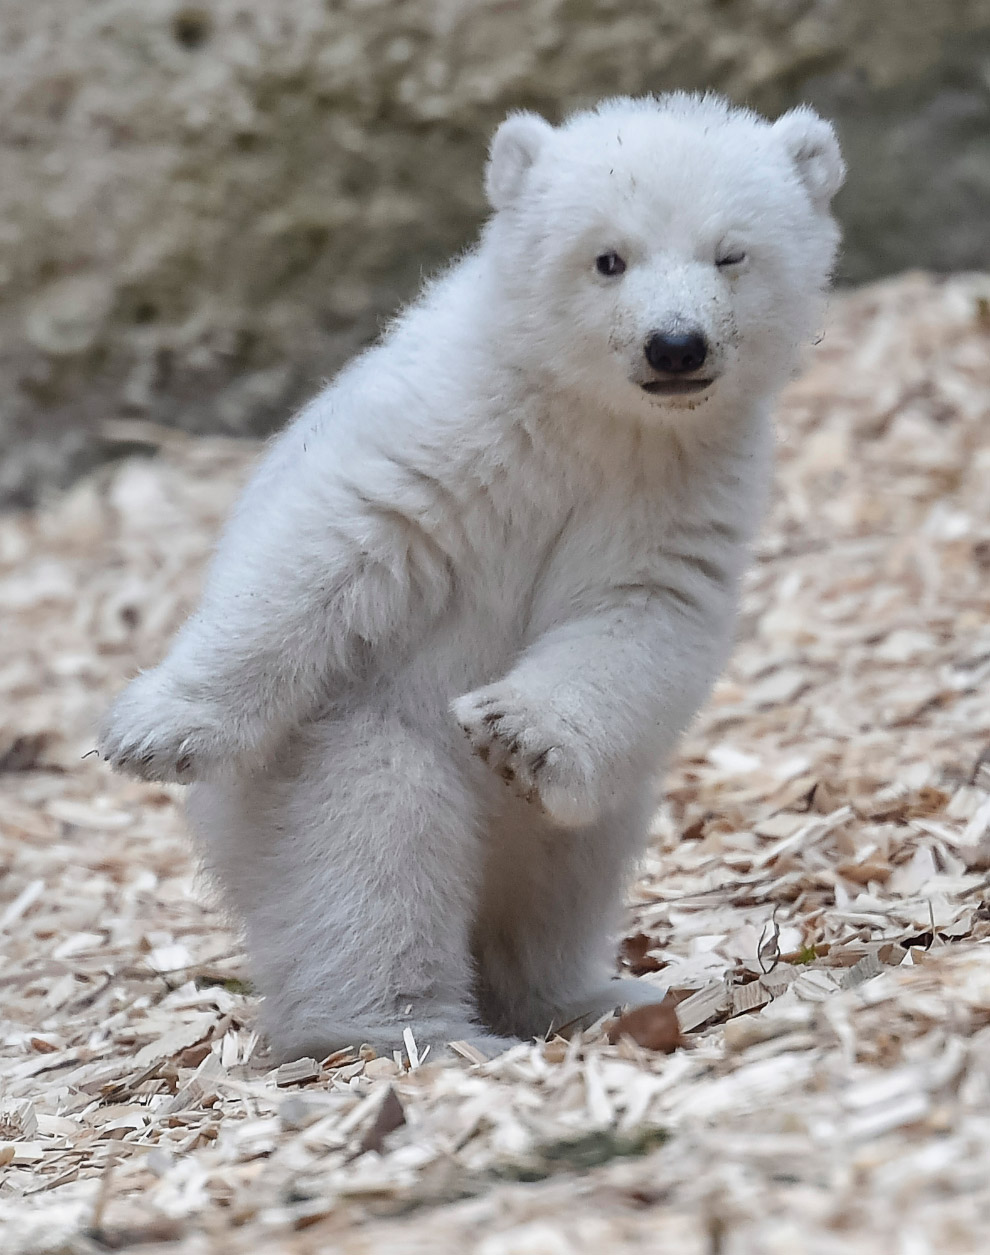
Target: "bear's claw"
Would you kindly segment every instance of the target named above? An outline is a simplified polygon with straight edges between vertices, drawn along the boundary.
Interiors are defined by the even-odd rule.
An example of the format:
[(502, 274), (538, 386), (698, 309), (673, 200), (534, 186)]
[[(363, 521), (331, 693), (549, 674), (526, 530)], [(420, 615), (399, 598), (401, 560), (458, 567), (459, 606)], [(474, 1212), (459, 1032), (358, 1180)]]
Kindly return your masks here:
[(567, 827), (580, 827), (592, 822), (598, 815), (598, 805), (588, 782), (590, 773), (568, 741), (568, 729), (548, 711), (535, 716), (508, 684), (495, 684), (462, 696), (452, 704), (452, 710), (475, 755), (521, 799), (544, 810), (555, 823)]

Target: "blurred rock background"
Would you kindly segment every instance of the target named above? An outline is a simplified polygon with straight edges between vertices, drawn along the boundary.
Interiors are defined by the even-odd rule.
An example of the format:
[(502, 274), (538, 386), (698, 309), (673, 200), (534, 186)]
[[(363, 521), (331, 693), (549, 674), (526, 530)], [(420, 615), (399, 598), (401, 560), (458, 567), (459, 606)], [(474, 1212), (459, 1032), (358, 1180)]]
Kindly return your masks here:
[(273, 429), (416, 289), (422, 276), (472, 237), (484, 213), (480, 177), (487, 137), (508, 107), (533, 107), (552, 118), (605, 94), (713, 86), (770, 114), (806, 99), (837, 120), (853, 174), (838, 206), (847, 232), (842, 278), (855, 282), (912, 266), (944, 271), (990, 267), (990, 0), (310, 0), (4, 0), (0, 9), (0, 504), (18, 504), (129, 446), (134, 420), (255, 436)]

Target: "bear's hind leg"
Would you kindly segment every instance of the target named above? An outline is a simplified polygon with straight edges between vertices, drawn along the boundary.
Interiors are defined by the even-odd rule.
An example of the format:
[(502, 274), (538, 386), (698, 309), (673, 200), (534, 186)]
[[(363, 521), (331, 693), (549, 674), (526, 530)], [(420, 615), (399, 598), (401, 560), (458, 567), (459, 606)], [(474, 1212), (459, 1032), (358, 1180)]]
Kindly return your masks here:
[(645, 842), (652, 798), (644, 795), (583, 828), (563, 829), (537, 817), (527, 804), (511, 799), (494, 836), (482, 894), (482, 906), (474, 938), (479, 971), (479, 1000), (484, 1016), (499, 1032), (539, 1036), (566, 1025), (585, 1026), (617, 1006), (660, 1002), (665, 990), (642, 979), (619, 978), (616, 974), (616, 939), (621, 924), (623, 895)]
[(479, 1020), (473, 1000), (469, 933), (478, 893), (480, 844), (474, 800), (446, 748), (396, 714), (363, 711), (311, 727), (281, 762), (254, 776), (194, 786), (189, 801), (190, 818), (206, 849), (207, 862), (244, 924), (253, 979), (263, 996), (262, 1023), (276, 1058), (323, 1057), (335, 1049), (364, 1042), (388, 1052), (404, 1046), (403, 1029), (410, 1029), (420, 1051), (464, 1038), (490, 1056), (513, 1043), (489, 1033)]

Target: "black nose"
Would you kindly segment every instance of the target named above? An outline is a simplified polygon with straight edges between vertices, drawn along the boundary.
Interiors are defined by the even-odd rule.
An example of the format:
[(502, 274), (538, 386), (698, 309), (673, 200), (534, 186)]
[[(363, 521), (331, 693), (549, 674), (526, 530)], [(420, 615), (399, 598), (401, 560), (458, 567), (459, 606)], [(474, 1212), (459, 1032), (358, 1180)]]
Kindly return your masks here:
[(703, 334), (696, 330), (679, 333), (652, 332), (645, 345), (645, 355), (651, 367), (658, 372), (671, 373), (685, 373), (693, 371), (701, 367), (706, 359), (708, 351), (708, 344)]

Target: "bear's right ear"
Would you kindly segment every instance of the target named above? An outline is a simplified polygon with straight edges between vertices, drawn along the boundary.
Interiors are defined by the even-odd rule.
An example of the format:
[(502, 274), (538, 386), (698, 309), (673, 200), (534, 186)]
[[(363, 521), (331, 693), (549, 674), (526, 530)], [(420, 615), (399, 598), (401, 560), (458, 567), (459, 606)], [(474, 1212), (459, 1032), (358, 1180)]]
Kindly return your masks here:
[(491, 142), (485, 180), (485, 188), (490, 205), (497, 210), (503, 209), (514, 201), (521, 190), (526, 173), (554, 128), (543, 119), (532, 112), (519, 112), (511, 115), (500, 125)]

